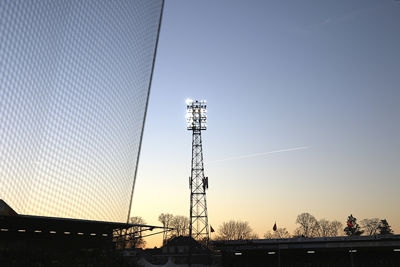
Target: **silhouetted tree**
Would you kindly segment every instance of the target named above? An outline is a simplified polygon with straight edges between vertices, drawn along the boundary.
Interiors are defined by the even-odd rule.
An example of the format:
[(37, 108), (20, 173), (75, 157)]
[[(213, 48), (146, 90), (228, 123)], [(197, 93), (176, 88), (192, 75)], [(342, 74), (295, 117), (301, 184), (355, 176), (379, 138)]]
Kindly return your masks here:
[(361, 226), (361, 227), (366, 235), (376, 235), (377, 233), (380, 222), (381, 221), (377, 218), (366, 218), (368, 219), (364, 219), (360, 222)]
[(318, 222), (317, 235), (321, 237), (325, 237), (330, 236), (330, 222), (328, 220), (324, 219), (320, 219)]
[(393, 232), (391, 228), (386, 219), (382, 219), (384, 220), (381, 220), (379, 225), (378, 227), (379, 231), (379, 235), (382, 235), (393, 234)]
[(223, 222), (221, 226), (219, 226), (217, 239), (222, 240), (237, 240), (252, 239), (256, 239), (258, 238), (257, 234), (254, 233), (252, 229), (247, 222), (231, 220), (227, 222)]
[(357, 236), (361, 235), (364, 231), (359, 229), (361, 228), (360, 227), (357, 222), (357, 219), (351, 215), (349, 217), (348, 215), (347, 225), (344, 229), (344, 232), (349, 236)]
[(221, 226), (219, 226), (217, 239), (228, 240), (234, 240), (235, 238), (236, 226), (236, 222), (232, 220), (231, 221), (225, 222), (223, 222)]
[(267, 239), (272, 239), (285, 238), (289, 238), (291, 237), (290, 233), (285, 229), (287, 228), (277, 228), (276, 231), (271, 232), (270, 230), (264, 234), (264, 238)]
[(168, 233), (167, 228), (169, 228), (171, 227), (171, 223), (173, 218), (173, 215), (168, 213), (163, 213), (159, 215), (158, 219), (162, 224), (164, 228), (163, 237), (163, 244), (164, 246), (168, 238)]
[(308, 213), (302, 213), (297, 216), (296, 223), (300, 225), (299, 226), (295, 231), (295, 236), (313, 237), (318, 235), (318, 232), (319, 226), (318, 222), (314, 216)]
[(274, 239), (278, 237), (275, 237), (273, 232), (270, 231), (272, 230), (268, 230), (265, 234), (264, 232), (263, 238), (264, 236), (264, 239)]
[[(145, 246), (146, 242), (143, 238), (141, 232), (141, 226), (134, 226), (129, 229), (126, 237), (127, 241), (127, 247), (135, 248), (142, 248)], [(131, 224), (135, 224), (144, 225), (146, 224), (145, 220), (142, 217), (138, 216), (133, 216), (135, 217), (131, 217), (129, 221)]]
[(335, 220), (330, 223), (330, 236), (334, 237), (339, 235), (339, 230), (343, 229), (343, 224), (340, 222), (336, 220)]
[(173, 216), (173, 217), (170, 224), (172, 228), (174, 228), (171, 232), (171, 237), (180, 236), (184, 236), (189, 234), (189, 229), (190, 221), (188, 217), (179, 215), (177, 216)]
[(324, 219), (320, 219), (318, 222), (317, 229), (317, 236), (324, 237), (337, 236), (340, 228), (341, 229), (343, 225), (343, 224), (336, 220), (331, 222), (328, 220)]

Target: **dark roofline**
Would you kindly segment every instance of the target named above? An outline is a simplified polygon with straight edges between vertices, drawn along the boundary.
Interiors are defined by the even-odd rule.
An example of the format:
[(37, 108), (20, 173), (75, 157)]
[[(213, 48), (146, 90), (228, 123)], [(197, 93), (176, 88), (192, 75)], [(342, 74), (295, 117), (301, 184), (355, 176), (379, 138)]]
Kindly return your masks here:
[(387, 235), (362, 236), (350, 236), (328, 237), (307, 238), (305, 237), (294, 238), (276, 239), (260, 239), (238, 240), (218, 240), (212, 241), (209, 243), (216, 245), (216, 244), (233, 245), (259, 244), (276, 244), (299, 243), (309, 243), (332, 242), (340, 242), (363, 241), (368, 241), (385, 240), (387, 239), (400, 241), (400, 234)]
[[(115, 229), (127, 229), (133, 227), (145, 227), (151, 229), (164, 229), (164, 227), (160, 226), (147, 225), (143, 224), (134, 224), (118, 222), (101, 221), (71, 218), (53, 217), (42, 216), (30, 215), (19, 214), (14, 211), (3, 199), (0, 199), (0, 203), (8, 210), (13, 214), (9, 215), (0, 215), (0, 219), (9, 221), (14, 219), (8, 217), (15, 217), (14, 221), (19, 221), (40, 222), (44, 222), (44, 221), (57, 223), (84, 224), (97, 225), (105, 227), (111, 227)], [(172, 230), (172, 228), (167, 228), (167, 230)]]
[(311, 238), (299, 238), (277, 239), (265, 239), (243, 240), (231, 240), (211, 241), (211, 245), (213, 245), (215, 249), (220, 249), (226, 251), (266, 250), (265, 249), (271, 250), (301, 249), (337, 249), (352, 248), (356, 247), (363, 248), (374, 247), (372, 248), (383, 247), (389, 247), (400, 248), (400, 235), (377, 235), (375, 236), (349, 236), (333, 237)]
[(111, 233), (116, 230), (123, 230), (135, 227), (140, 227), (142, 231), (150, 231), (154, 229), (162, 229), (164, 227), (140, 224), (130, 224), (118, 222), (97, 221), (91, 220), (86, 220), (67, 218), (49, 217), (28, 215), (6, 216), (0, 215), (0, 226), (2, 234), (9, 233), (9, 234), (22, 232), (31, 233), (38, 231), (42, 232), (57, 233), (62, 233), (66, 232), (71, 233), (83, 233), (92, 234), (96, 233), (101, 234), (106, 234), (111, 237)]
[(94, 220), (78, 219), (71, 218), (53, 217), (42, 216), (28, 215), (19, 215), (16, 217), (25, 218), (29, 220), (44, 220), (57, 222), (56, 221), (62, 222), (79, 223), (96, 224), (103, 225), (112, 226), (119, 229), (125, 229), (133, 227), (146, 227), (155, 229), (160, 228), (164, 228), (160, 226), (147, 225), (143, 224), (133, 224), (117, 222), (101, 221)]

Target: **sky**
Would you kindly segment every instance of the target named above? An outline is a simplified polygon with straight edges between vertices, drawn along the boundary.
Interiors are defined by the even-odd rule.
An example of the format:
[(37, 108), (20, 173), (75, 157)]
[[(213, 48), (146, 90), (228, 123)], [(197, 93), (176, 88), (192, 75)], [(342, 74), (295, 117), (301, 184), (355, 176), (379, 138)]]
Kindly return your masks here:
[[(293, 232), (297, 215), (307, 211), (319, 219), (338, 220), (344, 223), (351, 213), (360, 221), (365, 218), (386, 218), (396, 233), (400, 233), (400, 216), (398, 212), (400, 180), (400, 2), (391, 0), (265, 1), (166, 0), (148, 109), (137, 178), (132, 207), (132, 216), (142, 216), (149, 225), (160, 225), (157, 219), (160, 213), (189, 216), (189, 204), (190, 194), (188, 182), (191, 158), (191, 132), (186, 130), (185, 115), (187, 98), (208, 100), (208, 129), (202, 133), (205, 169), (205, 175), (209, 177), (207, 196), (209, 222), (216, 231), (221, 223), (232, 219), (247, 221), (260, 236), (272, 228), (274, 223)], [(161, 235), (147, 239), (148, 247), (161, 246)]]

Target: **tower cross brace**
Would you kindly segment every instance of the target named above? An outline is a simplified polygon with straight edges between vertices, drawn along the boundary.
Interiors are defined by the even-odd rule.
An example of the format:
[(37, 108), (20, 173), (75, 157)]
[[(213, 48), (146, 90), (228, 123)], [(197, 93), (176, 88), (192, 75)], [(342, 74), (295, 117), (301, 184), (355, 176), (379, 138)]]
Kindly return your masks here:
[(208, 242), (209, 238), (208, 220), (206, 196), (206, 191), (208, 188), (208, 177), (205, 177), (204, 172), (204, 168), (202, 144), (201, 131), (206, 129), (207, 125), (206, 124), (207, 120), (206, 113), (206, 101), (195, 101), (189, 100), (187, 103), (187, 128), (192, 131), (192, 151), (191, 174), (189, 178), (189, 187), (191, 192), (190, 197), (190, 218), (189, 235), (197, 240)]

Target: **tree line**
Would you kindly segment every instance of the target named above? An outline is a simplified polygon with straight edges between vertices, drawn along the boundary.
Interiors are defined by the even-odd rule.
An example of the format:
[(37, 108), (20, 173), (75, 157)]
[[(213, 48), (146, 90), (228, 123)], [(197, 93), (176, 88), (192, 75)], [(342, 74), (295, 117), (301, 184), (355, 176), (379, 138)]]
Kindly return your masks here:
[[(336, 220), (330, 221), (323, 218), (319, 220), (309, 213), (302, 213), (297, 216), (296, 221), (297, 227), (291, 235), (286, 228), (278, 227), (274, 226), (272, 230), (267, 231), (263, 236), (266, 239), (288, 238), (305, 237), (311, 238), (314, 237), (331, 237), (340, 236), (344, 234), (348, 236), (367, 235), (382, 235), (393, 234), (393, 231), (386, 219), (370, 218), (361, 220), (360, 224), (357, 223), (357, 219), (352, 215), (348, 216), (345, 226), (342, 222)], [(259, 237), (252, 229), (248, 222), (239, 220), (237, 221), (232, 220), (222, 223), (219, 227), (215, 239), (224, 240), (258, 239)]]
[[(330, 221), (324, 218), (320, 219), (315, 218), (311, 213), (302, 213), (297, 216), (296, 221), (297, 227), (291, 235), (285, 227), (276, 227), (276, 223), (271, 231), (269, 230), (263, 234), (263, 238), (270, 239), (305, 237), (309, 238), (316, 237), (331, 237), (340, 236), (344, 234), (349, 236), (366, 235), (380, 235), (393, 234), (393, 231), (386, 219), (372, 218), (368, 218), (361, 220), (359, 225), (354, 215), (348, 216), (345, 226), (342, 222), (336, 220)], [(255, 233), (250, 225), (247, 221), (235, 220), (230, 220), (221, 224), (212, 238), (218, 240), (235, 240), (258, 239), (259, 235)], [(177, 236), (189, 236), (189, 230), (190, 220), (187, 216), (175, 215), (168, 213), (160, 213), (158, 220), (164, 228), (163, 237), (163, 245), (170, 239)], [(129, 239), (129, 247), (144, 247), (146, 243), (143, 237), (134, 233), (140, 233), (140, 229), (134, 226), (131, 230), (132, 233)], [(130, 218), (130, 223), (135, 224), (146, 224), (145, 220), (139, 216), (135, 216)]]

